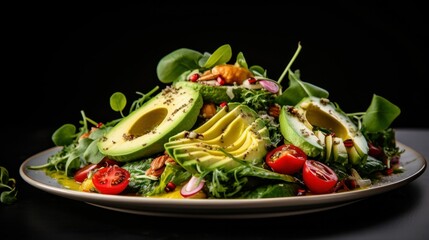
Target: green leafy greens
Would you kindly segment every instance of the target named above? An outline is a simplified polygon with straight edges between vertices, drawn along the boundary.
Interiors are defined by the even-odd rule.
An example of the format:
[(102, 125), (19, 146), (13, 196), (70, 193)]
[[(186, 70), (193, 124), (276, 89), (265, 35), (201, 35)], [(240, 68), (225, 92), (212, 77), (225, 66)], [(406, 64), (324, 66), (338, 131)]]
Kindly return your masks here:
[(16, 181), (14, 178), (10, 178), (8, 170), (5, 167), (1, 166), (0, 167), (0, 202), (9, 205), (15, 203), (17, 200), (17, 196), (18, 192), (16, 188)]

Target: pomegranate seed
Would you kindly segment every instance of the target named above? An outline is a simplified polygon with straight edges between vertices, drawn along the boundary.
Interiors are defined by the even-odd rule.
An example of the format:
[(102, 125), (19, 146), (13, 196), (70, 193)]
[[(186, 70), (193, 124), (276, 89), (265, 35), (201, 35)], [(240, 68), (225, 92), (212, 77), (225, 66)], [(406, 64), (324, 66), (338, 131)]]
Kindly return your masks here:
[(344, 140), (344, 143), (345, 147), (353, 147), (354, 145), (354, 143), (352, 139), (346, 139), (348, 140)]
[(382, 152), (383, 153), (381, 148), (379, 147), (374, 146), (372, 143), (368, 143), (369, 149), (368, 154), (373, 157), (376, 158), (378, 158), (382, 156)]
[(175, 190), (176, 186), (173, 182), (168, 182), (165, 188), (166, 193), (167, 192), (170, 192)]
[(391, 175), (393, 172), (393, 168), (389, 168), (385, 170), (385, 174), (387, 175)]
[(255, 78), (249, 78), (248, 81), (250, 84), (255, 84), (257, 82)]
[(193, 74), (189, 77), (189, 79), (190, 81), (195, 82), (199, 79), (200, 75), (197, 73)]
[(217, 80), (217, 82), (221, 85), (225, 85), (226, 82), (225, 79), (220, 76), (218, 76), (216, 80)]

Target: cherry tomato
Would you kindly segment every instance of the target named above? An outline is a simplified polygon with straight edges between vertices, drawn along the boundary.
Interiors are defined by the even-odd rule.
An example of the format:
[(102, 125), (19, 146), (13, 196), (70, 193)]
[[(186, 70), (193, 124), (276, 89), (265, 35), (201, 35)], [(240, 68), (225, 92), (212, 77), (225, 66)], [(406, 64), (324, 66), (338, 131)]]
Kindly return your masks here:
[(80, 183), (81, 183), (87, 178), (89, 173), (93, 170), (97, 168), (97, 164), (89, 164), (79, 169), (74, 175), (74, 180)]
[(303, 179), (304, 183), (312, 193), (318, 194), (329, 193), (333, 192), (335, 186), (338, 180), (338, 178), (336, 174), (331, 168), (324, 164), (318, 161), (314, 160), (306, 160), (303, 169)]
[(89, 173), (94, 170), (99, 168), (114, 165), (119, 165), (118, 162), (117, 162), (106, 157), (105, 157), (97, 164), (89, 164), (79, 169), (74, 175), (74, 180), (81, 183), (82, 182), (87, 178)]
[(266, 156), (266, 162), (269, 167), (275, 172), (285, 174), (292, 174), (296, 173), (301, 170), (303, 166), (305, 161), (307, 160), (307, 156), (301, 149), (294, 145), (290, 144), (286, 144), (279, 146), (269, 152)]
[(130, 173), (126, 169), (122, 168), (117, 165), (112, 165), (114, 166), (110, 166), (104, 167), (99, 169), (93, 174), (92, 179), (94, 186), (100, 193), (105, 194), (118, 194), (125, 190), (129, 183)]

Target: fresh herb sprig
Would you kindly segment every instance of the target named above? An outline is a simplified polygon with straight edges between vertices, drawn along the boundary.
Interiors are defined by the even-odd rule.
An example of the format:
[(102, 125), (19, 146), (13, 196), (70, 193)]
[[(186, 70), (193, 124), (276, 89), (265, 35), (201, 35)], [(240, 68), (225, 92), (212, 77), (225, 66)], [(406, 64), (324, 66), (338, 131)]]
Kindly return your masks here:
[(0, 167), (0, 203), (3, 203), (9, 205), (15, 203), (17, 200), (17, 196), (18, 192), (16, 188), (16, 181), (14, 178), (10, 178), (8, 170), (5, 167), (1, 166)]

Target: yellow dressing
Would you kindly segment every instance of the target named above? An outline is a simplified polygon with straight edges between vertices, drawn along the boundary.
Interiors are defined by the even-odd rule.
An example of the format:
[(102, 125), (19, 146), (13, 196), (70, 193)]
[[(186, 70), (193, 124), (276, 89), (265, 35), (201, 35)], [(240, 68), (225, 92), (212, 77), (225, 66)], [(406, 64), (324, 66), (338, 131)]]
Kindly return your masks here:
[(206, 197), (205, 193), (201, 191), (192, 196), (191, 196), (187, 198), (183, 197), (180, 193), (181, 186), (178, 186), (174, 191), (168, 192), (167, 192), (153, 196), (150, 197), (155, 198), (160, 198), (179, 199), (205, 199)]
[[(82, 191), (82, 184), (77, 182), (72, 178), (65, 175), (63, 171), (48, 171), (48, 170), (44, 172), (50, 177), (56, 180), (61, 185), (65, 188), (68, 189), (78, 191)], [(155, 196), (151, 196), (149, 197), (155, 198), (159, 198), (180, 199), (186, 199), (180, 193), (181, 186), (178, 186), (174, 191), (168, 192), (163, 193)], [(196, 194), (190, 197), (187, 198), (189, 199), (202, 199), (206, 198), (206, 196), (204, 192), (201, 191)]]
[(57, 180), (57, 182), (67, 189), (79, 191), (80, 183), (77, 182), (72, 178), (65, 175), (64, 172), (60, 171), (46, 171), (46, 174), (50, 177)]

